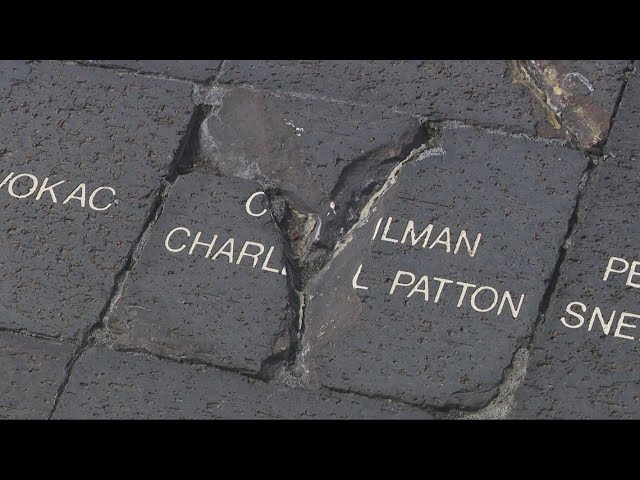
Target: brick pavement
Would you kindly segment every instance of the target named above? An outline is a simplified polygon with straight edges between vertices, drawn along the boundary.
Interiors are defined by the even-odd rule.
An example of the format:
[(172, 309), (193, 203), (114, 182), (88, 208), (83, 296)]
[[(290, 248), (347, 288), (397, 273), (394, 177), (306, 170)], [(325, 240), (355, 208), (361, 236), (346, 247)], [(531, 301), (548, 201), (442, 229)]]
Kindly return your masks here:
[(0, 254), (0, 418), (639, 418), (640, 379), (636, 373), (640, 277), (637, 162), (640, 88), (632, 61), (86, 61), (0, 61), (0, 214), (3, 238)]

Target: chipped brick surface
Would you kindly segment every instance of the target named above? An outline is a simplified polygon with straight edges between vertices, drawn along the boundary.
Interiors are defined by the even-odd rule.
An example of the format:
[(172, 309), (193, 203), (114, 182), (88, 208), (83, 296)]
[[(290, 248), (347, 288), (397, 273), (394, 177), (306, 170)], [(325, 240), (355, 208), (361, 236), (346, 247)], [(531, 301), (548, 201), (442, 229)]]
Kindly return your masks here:
[(344, 60), (340, 61), (227, 61), (219, 81), (237, 84), (248, 84), (280, 92), (290, 92), (317, 96), (330, 99), (368, 105), (373, 104), (426, 116), (434, 120), (444, 119), (458, 120), (480, 125), (500, 127), (526, 133), (534, 133), (536, 120), (534, 116), (530, 99), (524, 93), (523, 87), (512, 82), (507, 61), (360, 61)]
[(612, 116), (625, 79), (624, 73), (628, 68), (629, 62), (620, 60), (607, 60), (605, 61), (523, 61), (519, 63), (526, 73), (531, 87), (542, 92), (543, 100), (559, 120), (558, 127), (568, 131), (584, 149), (599, 145), (604, 141), (609, 130)]
[[(419, 145), (426, 137), (418, 120), (383, 109), (333, 104), (310, 99), (289, 98), (243, 88), (218, 89), (215, 110), (205, 123), (206, 130), (202, 136), (204, 147), (201, 157), (201, 169), (227, 176), (235, 176), (258, 181), (266, 187), (276, 188), (286, 192), (302, 208), (318, 210), (327, 203), (332, 192), (338, 188), (341, 176), (349, 173), (347, 167), (361, 162), (371, 169), (370, 176), (373, 180), (384, 162), (407, 154), (414, 147)], [(367, 161), (371, 154), (375, 161)]]
[[(466, 129), (445, 129), (442, 150), (405, 164), (390, 187), (350, 236), (350, 241), (308, 286), (305, 314), (306, 327), (302, 363), (311, 380), (331, 387), (396, 398), (416, 404), (478, 408), (494, 396), (505, 368), (534, 323), (546, 284), (551, 276), (574, 204), (578, 184), (588, 159), (570, 149)], [(516, 309), (509, 309), (503, 292), (509, 291)], [(465, 230), (468, 244), (459, 239)]]
[(213, 88), (213, 109), (200, 132), (202, 149), (195, 169), (199, 171), (254, 180), (271, 192), (273, 214), (294, 247), (293, 257), (304, 256), (314, 249), (303, 261), (314, 264), (316, 269), (322, 264), (327, 253), (356, 219), (359, 210), (370, 196), (381, 186), (393, 168), (413, 150), (428, 141), (427, 130), (418, 120), (383, 108), (344, 105), (309, 99), (290, 98), (243, 88), (218, 89)]

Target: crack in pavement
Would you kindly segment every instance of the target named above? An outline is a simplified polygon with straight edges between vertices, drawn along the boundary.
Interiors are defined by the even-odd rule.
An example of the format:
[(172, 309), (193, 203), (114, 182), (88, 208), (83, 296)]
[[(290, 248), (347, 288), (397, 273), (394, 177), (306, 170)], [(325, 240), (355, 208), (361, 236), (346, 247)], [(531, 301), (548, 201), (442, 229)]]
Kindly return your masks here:
[(75, 340), (71, 338), (53, 336), (41, 333), (34, 332), (24, 329), (20, 329), (8, 327), (0, 327), (0, 332), (5, 332), (14, 334), (21, 335), (62, 344), (74, 344)]
[(529, 333), (517, 342), (520, 346), (513, 354), (511, 362), (503, 371), (500, 382), (496, 384), (497, 390), (495, 395), (482, 406), (476, 409), (450, 409), (447, 413), (446, 418), (455, 419), (491, 419), (506, 418), (515, 404), (515, 395), (526, 375), (531, 346), (536, 333), (542, 325), (554, 291), (555, 291), (568, 246), (578, 220), (578, 215), (581, 200), (596, 163), (591, 156), (590, 161), (582, 174), (572, 213), (568, 221), (565, 237), (559, 248), (558, 253), (551, 276), (538, 307), (538, 313)]
[[(515, 352), (511, 363), (503, 373), (502, 380), (498, 385), (498, 393), (488, 404), (473, 412), (458, 411), (451, 414), (449, 418), (464, 419), (494, 419), (507, 417), (515, 405), (515, 394), (524, 380), (528, 366), (528, 362), (534, 338), (544, 324), (546, 315), (552, 296), (556, 289), (560, 274), (567, 252), (571, 245), (575, 229), (579, 221), (584, 214), (582, 202), (585, 194), (588, 189), (595, 170), (607, 157), (589, 155), (590, 160), (581, 178), (572, 214), (568, 222), (567, 231), (564, 241), (561, 245), (551, 278), (540, 303), (536, 320), (524, 344)], [(629, 79), (631, 68), (626, 71), (625, 80), (622, 85), (614, 107), (609, 128), (602, 144), (601, 148), (603, 152), (612, 128)]]
[(61, 63), (64, 65), (70, 65), (88, 68), (98, 68), (113, 71), (119, 73), (131, 74), (142, 77), (163, 80), (174, 81), (183, 83), (194, 84), (211, 82), (215, 80), (217, 74), (204, 81), (198, 81), (186, 78), (176, 77), (161, 74), (154, 72), (143, 70), (137, 70), (133, 68), (124, 66), (118, 66), (106, 64), (91, 63), (94, 61), (76, 60), (49, 60), (49, 62), (56, 63)]
[(210, 85), (218, 82), (219, 77), (220, 77), (223, 72), (228, 60), (222, 60), (222, 61), (219, 68), (217, 74), (208, 82), (204, 82)]
[[(452, 129), (455, 124), (460, 128), (472, 128), (489, 133), (515, 138), (524, 138), (530, 141), (553, 145), (558, 145), (580, 151), (586, 150), (576, 142), (573, 137), (569, 139), (555, 138), (547, 138), (543, 136), (529, 134), (522, 132), (502, 130), (500, 127), (490, 126), (482, 124), (470, 123), (465, 121), (448, 119), (436, 119), (417, 113), (410, 112), (393, 107), (391, 110), (396, 114), (416, 119), (425, 124), (442, 125)], [(220, 83), (217, 78), (211, 83), (210, 88), (216, 88), (222, 91), (237, 87), (245, 88), (253, 92), (269, 95), (277, 98), (286, 97), (304, 100), (309, 100), (341, 105), (363, 108), (368, 108), (372, 105), (351, 101), (337, 99), (325, 96), (302, 92), (278, 90), (276, 91), (246, 83), (238, 83), (232, 82)], [(557, 121), (554, 111), (546, 104), (546, 100), (538, 99), (546, 105), (553, 117), (553, 121)], [(534, 88), (534, 84), (527, 84), (527, 88)], [(546, 95), (540, 90), (541, 95), (546, 99)], [(562, 124), (558, 123), (559, 129)], [(520, 67), (512, 67), (515, 69)]]
[[(443, 154), (440, 131), (432, 130), (427, 142), (411, 150), (405, 158), (397, 161), (383, 182), (379, 182), (377, 188), (373, 191), (368, 192), (366, 201), (361, 203), (356, 219), (346, 232), (337, 237), (331, 251), (327, 250), (321, 264), (304, 265), (304, 261), (293, 266), (296, 270), (304, 272), (311, 267), (311, 272), (302, 273), (298, 275), (305, 279), (296, 291), (302, 298), (303, 306), (300, 310), (299, 324), (304, 328), (305, 323), (304, 316), (304, 303), (307, 294), (305, 290), (310, 281), (326, 273), (331, 267), (333, 260), (337, 258), (344, 248), (352, 241), (354, 232), (367, 224), (371, 214), (380, 200), (391, 186), (395, 184), (402, 167), (408, 163), (430, 156)], [(304, 330), (301, 330), (295, 357), (287, 366), (286, 372), (281, 372), (281, 379), (287, 383), (299, 385), (306, 383), (309, 372), (305, 359), (310, 347), (304, 344)]]
[[(194, 156), (194, 169), (207, 172), (222, 177), (238, 177), (252, 180), (260, 185), (267, 197), (268, 210), (281, 238), (285, 253), (289, 297), (295, 313), (294, 324), (295, 331), (287, 354), (278, 354), (263, 362), (262, 376), (270, 377), (278, 368), (280, 363), (284, 366), (291, 365), (300, 354), (300, 345), (304, 332), (306, 295), (304, 291), (306, 283), (335, 257), (344, 245), (343, 240), (349, 233), (372, 197), (385, 191), (378, 192), (398, 171), (398, 165), (409, 161), (423, 150), (411, 152), (420, 146), (427, 131), (423, 124), (412, 137), (403, 139), (397, 151), (386, 146), (373, 149), (349, 159), (342, 169), (329, 194), (332, 217), (328, 219), (324, 216), (324, 207), (309, 207), (295, 195), (274, 184), (273, 180), (260, 174), (260, 169), (256, 167), (248, 173), (233, 168), (225, 170), (215, 160), (220, 151), (220, 147), (209, 131), (209, 122), (221, 121), (219, 114), (226, 95), (232, 88), (214, 85), (207, 88), (196, 86), (194, 90), (194, 102), (207, 106), (211, 109), (199, 128), (200, 154)], [(280, 98), (281, 96), (268, 91), (260, 92), (269, 98)], [(341, 207), (340, 211), (335, 210), (336, 201)], [(256, 92), (251, 87), (243, 91)], [(428, 127), (435, 131), (436, 127)]]
[(624, 73), (625, 78), (621, 86), (614, 106), (612, 115), (610, 121), (609, 127), (604, 138), (602, 149), (603, 152), (614, 124), (620, 106), (623, 100), (624, 94), (629, 80), (634, 73), (636, 68), (635, 61), (631, 61), (627, 66)]
[(185, 358), (177, 356), (167, 355), (149, 351), (143, 348), (129, 347), (117, 347), (116, 352), (129, 353), (146, 358), (162, 360), (184, 365), (197, 366), (209, 368), (219, 372), (225, 372), (235, 374), (268, 384), (268, 380), (265, 379), (258, 374), (251, 373), (251, 371), (238, 368), (221, 365), (212, 362), (208, 362), (200, 359), (192, 358)]
[[(182, 163), (188, 160), (188, 156), (192, 151), (192, 144), (193, 133), (200, 120), (207, 113), (202, 107), (196, 106), (183, 137), (180, 142), (173, 161), (170, 166), (168, 172), (157, 191), (156, 197), (138, 237), (131, 247), (124, 266), (118, 273), (115, 278), (111, 294), (102, 311), (97, 322), (81, 331), (75, 351), (65, 366), (63, 379), (57, 391), (52, 408), (46, 419), (51, 419), (55, 413), (62, 395), (68, 383), (75, 364), (92, 341), (94, 336), (101, 340), (108, 335), (107, 327), (109, 318), (123, 290), (131, 271), (135, 266), (152, 230), (162, 211), (162, 207), (171, 187), (179, 175), (183, 172)], [(99, 330), (103, 330), (101, 335)]]

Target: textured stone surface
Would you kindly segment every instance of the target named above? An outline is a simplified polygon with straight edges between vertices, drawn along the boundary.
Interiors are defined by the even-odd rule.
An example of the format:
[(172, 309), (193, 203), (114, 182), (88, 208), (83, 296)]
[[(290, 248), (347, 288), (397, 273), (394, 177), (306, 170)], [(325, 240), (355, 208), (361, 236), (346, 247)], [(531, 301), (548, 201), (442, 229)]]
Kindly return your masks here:
[[(610, 257), (619, 257), (631, 262), (640, 260), (640, 215), (637, 210), (640, 191), (640, 169), (636, 156), (640, 142), (636, 134), (640, 118), (640, 98), (638, 81), (635, 77), (628, 86), (607, 146), (609, 157), (594, 172), (582, 202), (580, 215), (544, 322), (536, 335), (524, 383), (516, 397), (517, 405), (512, 416), (530, 418), (640, 418), (640, 374), (637, 369), (640, 333), (638, 318), (626, 317), (618, 331), (622, 312), (640, 315), (638, 304), (640, 289), (626, 284), (631, 265), (624, 274), (610, 273), (605, 282), (604, 277)], [(572, 326), (580, 325), (580, 320), (566, 310), (571, 302), (581, 302), (587, 309), (574, 305), (571, 310), (583, 316), (585, 322), (577, 328), (568, 328), (561, 319)], [(593, 313), (596, 307), (600, 308), (606, 328)], [(624, 263), (616, 261), (612, 266), (622, 270)], [(638, 284), (638, 276), (630, 280)]]
[[(260, 217), (248, 216), (245, 204), (250, 197), (262, 189), (253, 182), (235, 178), (224, 178), (201, 174), (178, 177), (164, 206), (163, 211), (117, 305), (110, 326), (118, 336), (116, 342), (118, 346), (134, 347), (177, 357), (198, 358), (220, 365), (257, 373), (263, 361), (273, 354), (286, 355), (291, 338), (295, 335), (294, 314), (285, 275), (281, 274), (284, 264), (281, 238), (268, 212)], [(263, 194), (251, 202), (252, 211), (260, 213), (267, 203)], [(263, 246), (248, 245), (244, 253), (262, 254), (255, 258), (240, 255), (247, 240)], [(200, 231), (198, 242), (210, 244), (217, 234), (213, 248), (192, 243)], [(169, 233), (177, 227), (184, 227), (190, 231), (178, 231), (168, 238)]]
[[(65, 384), (54, 418), (431, 418), (558, 418), (640, 418), (640, 376), (635, 369), (640, 333), (638, 237), (640, 86), (627, 61), (293, 61), (91, 60), (87, 61), (0, 61), (0, 370), (0, 418), (46, 418), (52, 411), (58, 389)], [(627, 270), (602, 279), (611, 256)]]
[(215, 111), (207, 120), (202, 138), (203, 150), (200, 168), (205, 171), (213, 170), (222, 175), (231, 175), (254, 180), (265, 186), (282, 190), (300, 209), (317, 211), (328, 208), (328, 198), (342, 188), (341, 179), (354, 177), (354, 166), (361, 165), (366, 172), (355, 177), (365, 187), (390, 171), (394, 160), (400, 161), (414, 148), (426, 140), (426, 132), (417, 120), (396, 114), (386, 109), (348, 106), (306, 99), (282, 97), (243, 88), (217, 89), (211, 95), (217, 98)]
[(42, 419), (47, 418), (53, 406), (56, 393), (64, 377), (64, 368), (74, 351), (73, 345), (42, 340), (23, 335), (3, 332), (0, 335), (0, 403), (0, 419)]
[[(47, 62), (27, 65), (21, 62), (2, 62), (0, 68), (0, 184), (12, 173), (34, 175), (41, 186), (47, 177), (49, 186), (58, 181), (67, 182), (54, 189), (56, 203), (47, 191), (38, 200), (36, 191), (22, 199), (10, 194), (11, 180), (0, 187), (0, 220), (2, 239), (0, 250), (0, 325), (57, 336), (71, 337), (84, 327), (96, 322), (112, 291), (115, 276), (124, 265), (133, 243), (140, 233), (163, 178), (168, 172), (192, 113), (189, 86), (183, 83), (145, 78), (98, 69)], [(101, 212), (90, 208), (89, 196), (97, 187), (111, 187), (116, 191), (115, 199), (105, 190), (99, 191), (94, 204), (102, 209), (108, 200), (113, 206)], [(27, 195), (33, 185), (29, 177), (22, 177), (13, 184), (13, 193), (18, 196)], [(82, 183), (86, 184), (85, 206), (79, 199), (65, 200)]]
[[(346, 237), (351, 240), (307, 287), (304, 342), (301, 366), (313, 381), (337, 388), (441, 406), (479, 407), (491, 398), (519, 343), (530, 333), (544, 290), (553, 270), (575, 202), (581, 175), (588, 162), (584, 155), (566, 148), (468, 129), (444, 129), (443, 152), (429, 151), (417, 160), (407, 162), (376, 205), (372, 204), (353, 232)], [(499, 294), (498, 304), (486, 314), (474, 311), (469, 301), (477, 286), (492, 286)], [(425, 249), (425, 235), (412, 247), (411, 232), (402, 243), (408, 220), (415, 221), (415, 238), (430, 224), (434, 225)], [(397, 287), (395, 294), (389, 294), (398, 270), (412, 272), (416, 277), (411, 287)], [(460, 302), (462, 286), (447, 283), (437, 303), (438, 277), (473, 284)], [(515, 319), (506, 302), (501, 313), (497, 314), (505, 290), (510, 291), (516, 310), (522, 294), (526, 295)], [(424, 274), (428, 277), (428, 301), (420, 291), (406, 297)], [(485, 309), (493, 301), (489, 290), (476, 297), (478, 309)], [(466, 231), (471, 250), (463, 242), (455, 254), (462, 229)], [(369, 289), (356, 289), (352, 283), (360, 264), (362, 268), (357, 284)], [(391, 216), (390, 227), (383, 242), (381, 237)], [(446, 246), (447, 226), (451, 241), (449, 253)], [(473, 249), (478, 233), (482, 235), (477, 248)], [(408, 276), (399, 280), (408, 284)]]
[(84, 62), (98, 65), (119, 67), (133, 70), (142, 73), (152, 73), (164, 75), (169, 77), (192, 80), (202, 82), (211, 80), (216, 76), (222, 63), (222, 60), (92, 60)]
[(612, 128), (607, 144), (605, 152), (608, 155), (617, 156), (619, 155), (627, 159), (628, 166), (633, 166), (634, 162), (640, 152), (640, 137), (638, 134), (640, 114), (640, 83), (636, 72), (627, 83), (623, 97), (616, 116), (615, 128)]
[(585, 148), (596, 146), (606, 138), (615, 106), (621, 91), (629, 61), (618, 60), (582, 61), (545, 61), (523, 61), (519, 62), (534, 89), (538, 89), (542, 96), (541, 100), (549, 106), (560, 121), (561, 125)]
[(309, 391), (255, 381), (239, 375), (137, 356), (127, 353), (90, 349), (78, 361), (65, 392), (62, 396), (54, 418), (121, 418), (258, 419), (303, 419), (406, 418), (429, 419), (425, 412), (386, 400), (372, 400), (351, 395)]
[(532, 103), (523, 86), (512, 82), (507, 61), (343, 61), (227, 61), (218, 79), (222, 82), (254, 85), (271, 90), (302, 93), (368, 105), (373, 104), (427, 116), (433, 120), (444, 119), (459, 120), (478, 125), (501, 127), (526, 133), (534, 133), (536, 121), (533, 112)]

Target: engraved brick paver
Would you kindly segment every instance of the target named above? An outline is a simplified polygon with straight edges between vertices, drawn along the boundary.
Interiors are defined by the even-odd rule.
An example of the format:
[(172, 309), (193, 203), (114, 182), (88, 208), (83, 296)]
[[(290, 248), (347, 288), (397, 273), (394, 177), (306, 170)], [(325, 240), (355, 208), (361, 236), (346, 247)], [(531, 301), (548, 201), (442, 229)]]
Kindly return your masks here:
[(0, 418), (328, 418), (639, 418), (640, 380), (636, 372), (639, 269), (638, 247), (638, 137), (640, 92), (632, 61), (623, 60), (418, 61), (414, 60), (287, 61), (285, 60), (122, 60), (0, 61), (0, 367)]
[(350, 395), (295, 389), (249, 379), (240, 375), (105, 350), (90, 349), (78, 362), (54, 418), (170, 418), (241, 419), (280, 419), (284, 418), (317, 419), (365, 418), (424, 419), (430, 416), (421, 410), (386, 400), (376, 400)]
[(163, 179), (168, 173), (192, 113), (190, 85), (115, 73), (107, 70), (54, 63), (26, 64), (18, 62), (3, 62), (0, 96), (0, 221), (2, 236), (0, 247), (0, 326), (57, 336), (70, 337), (97, 321), (112, 293), (115, 276), (123, 267), (135, 240), (141, 233)]
[(309, 285), (306, 291), (308, 298), (305, 313), (305, 368), (310, 370), (311, 379), (328, 386), (440, 406), (480, 407), (492, 397), (518, 346), (531, 330), (566, 232), (587, 158), (571, 149), (467, 129), (444, 129), (442, 151), (434, 151), (404, 166), (393, 183), (353, 234), (350, 242)]
[(640, 270), (639, 266), (640, 230), (638, 203), (640, 196), (640, 168), (637, 157), (640, 142), (636, 133), (640, 122), (640, 83), (635, 76), (629, 84), (607, 147), (607, 157), (603, 164), (597, 167), (586, 190), (578, 220), (544, 324), (536, 334), (526, 378), (517, 396), (516, 417), (575, 418), (640, 418), (640, 376), (637, 367), (640, 309), (638, 303), (640, 296)]

